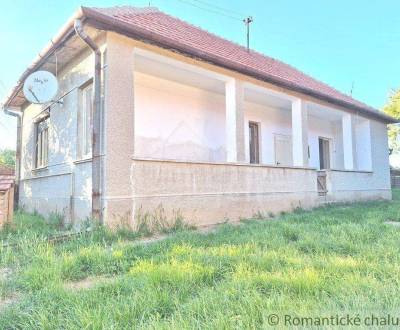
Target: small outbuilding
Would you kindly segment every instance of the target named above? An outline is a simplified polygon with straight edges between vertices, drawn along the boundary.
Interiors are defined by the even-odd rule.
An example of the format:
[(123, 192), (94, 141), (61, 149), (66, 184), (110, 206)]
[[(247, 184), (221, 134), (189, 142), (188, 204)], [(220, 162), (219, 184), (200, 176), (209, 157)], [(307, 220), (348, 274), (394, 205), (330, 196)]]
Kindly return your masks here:
[(14, 169), (1, 165), (0, 166), (0, 228), (6, 223), (11, 221), (13, 216), (14, 198)]

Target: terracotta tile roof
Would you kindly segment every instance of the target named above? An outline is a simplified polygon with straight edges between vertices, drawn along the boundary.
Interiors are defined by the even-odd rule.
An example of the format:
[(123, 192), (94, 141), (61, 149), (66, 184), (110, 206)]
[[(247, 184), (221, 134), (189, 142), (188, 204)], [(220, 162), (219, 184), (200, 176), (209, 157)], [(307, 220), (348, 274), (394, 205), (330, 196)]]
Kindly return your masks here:
[(74, 34), (74, 20), (78, 18), (83, 19), (89, 24), (103, 30), (113, 31), (167, 48), (198, 59), (283, 87), (345, 108), (363, 113), (388, 123), (395, 123), (397, 120), (345, 94), (322, 82), (315, 79), (287, 64), (252, 50), (248, 52), (246, 48), (164, 13), (153, 7), (140, 8), (129, 6), (107, 8), (81, 7), (44, 49), (23, 74), (17, 84), (3, 102), (5, 106), (12, 106), (19, 107), (26, 101), (21, 91), (23, 82), (30, 73), (42, 67), (58, 47)]
[(0, 164), (0, 175), (14, 175), (14, 168)]
[(122, 29), (128, 29), (133, 33), (147, 36), (148, 39), (174, 46), (205, 60), (219, 60), (218, 64), (224, 64), (228, 67), (232, 67), (255, 75), (288, 88), (297, 89), (304, 93), (314, 96), (326, 97), (328, 101), (340, 103), (339, 105), (352, 107), (388, 119), (383, 113), (345, 94), (322, 82), (315, 79), (287, 64), (252, 50), (248, 52), (246, 48), (164, 13), (153, 7), (143, 8), (125, 6), (121, 7), (101, 8), (82, 7), (83, 15), (99, 20), (103, 20), (108, 25), (113, 25)]
[(0, 191), (6, 191), (12, 187), (14, 183), (14, 176), (10, 175), (1, 175), (0, 173)]

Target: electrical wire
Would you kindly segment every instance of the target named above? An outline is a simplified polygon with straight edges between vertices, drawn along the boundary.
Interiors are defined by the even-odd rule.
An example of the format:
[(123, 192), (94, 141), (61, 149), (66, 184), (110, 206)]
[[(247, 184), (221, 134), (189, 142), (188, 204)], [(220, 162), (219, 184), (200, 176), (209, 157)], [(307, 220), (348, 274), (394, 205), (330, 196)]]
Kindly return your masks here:
[(0, 80), (0, 85), (1, 89), (3, 92), (0, 91), (0, 104), (1, 106), (1, 102), (3, 98), (3, 95), (2, 95), (4, 92), (4, 97), (7, 93), (7, 90), (5, 85), (1, 79)]
[(228, 12), (236, 16), (241, 17), (242, 15), (242, 13), (240, 13), (237, 11), (236, 11), (226, 8), (213, 4), (203, 0), (191, 0), (197, 2), (209, 7), (214, 8), (222, 12)]
[(5, 125), (4, 123), (0, 121), (0, 126), (2, 126), (10, 135), (12, 133), (10, 128)]
[[(207, 8), (196, 4), (188, 0), (176, 0), (178, 1), (205, 11), (206, 11), (232, 19), (239, 21), (243, 21), (243, 19), (238, 16), (234, 16), (232, 15), (217, 9), (211, 8)], [(195, 1), (197, 0), (192, 0)]]

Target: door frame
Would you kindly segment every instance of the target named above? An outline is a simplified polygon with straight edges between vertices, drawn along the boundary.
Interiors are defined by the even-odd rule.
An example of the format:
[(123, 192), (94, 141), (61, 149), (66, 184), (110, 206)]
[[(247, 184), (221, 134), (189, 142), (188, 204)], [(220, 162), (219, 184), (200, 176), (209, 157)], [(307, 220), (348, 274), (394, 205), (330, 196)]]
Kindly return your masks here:
[[(319, 163), (319, 170), (323, 170), (332, 169), (332, 155), (333, 157), (332, 151), (333, 141), (332, 143), (332, 138), (330, 138), (322, 136), (318, 136), (318, 153), (319, 159), (318, 157)], [(321, 169), (321, 163), (319, 146), (320, 140), (323, 140), (328, 142), (328, 148), (329, 160), (328, 167), (324, 169)]]
[[(261, 127), (261, 123), (256, 121), (249, 120), (248, 123), (248, 134), (249, 158), (249, 163), (252, 164), (261, 164), (262, 160), (262, 154), (261, 149), (262, 151)], [(258, 162), (255, 163), (251, 163), (251, 157), (250, 138), (251, 131), (250, 129), (250, 125), (255, 125), (257, 128), (257, 134), (258, 132), (257, 141), (257, 150)]]

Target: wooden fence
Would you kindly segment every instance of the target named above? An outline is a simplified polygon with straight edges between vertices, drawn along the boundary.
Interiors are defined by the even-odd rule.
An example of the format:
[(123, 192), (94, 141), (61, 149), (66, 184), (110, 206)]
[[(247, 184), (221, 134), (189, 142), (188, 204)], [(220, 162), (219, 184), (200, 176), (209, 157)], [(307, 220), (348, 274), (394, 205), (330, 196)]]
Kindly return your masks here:
[(0, 175), (0, 228), (7, 222), (11, 222), (13, 217), (14, 199), (14, 177), (9, 175)]

